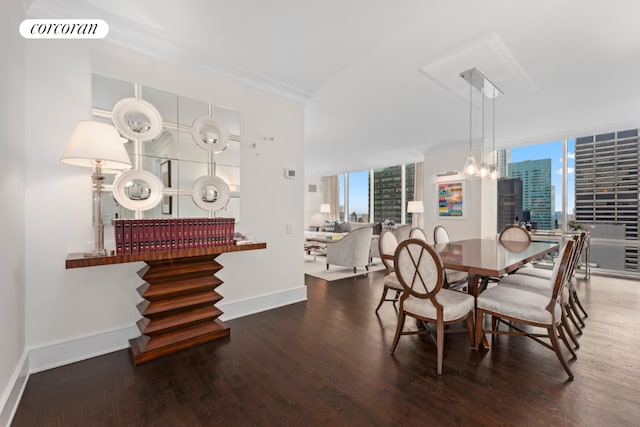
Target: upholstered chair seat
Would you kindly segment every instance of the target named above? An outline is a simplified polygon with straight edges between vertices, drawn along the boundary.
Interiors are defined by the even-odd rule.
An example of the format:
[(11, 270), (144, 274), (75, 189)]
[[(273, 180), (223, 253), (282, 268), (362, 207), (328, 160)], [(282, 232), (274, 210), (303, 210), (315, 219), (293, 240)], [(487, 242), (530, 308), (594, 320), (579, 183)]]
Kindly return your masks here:
[[(467, 314), (474, 309), (474, 301), (472, 296), (463, 293), (447, 289), (441, 289), (438, 293), (436, 298), (443, 308), (443, 320), (447, 322), (462, 318)], [(437, 318), (437, 311), (433, 304), (426, 303), (424, 299), (409, 296), (404, 302), (404, 311), (408, 314), (414, 316), (419, 316), (433, 319)]]
[(555, 304), (553, 315), (545, 309), (549, 302), (551, 295), (545, 295), (514, 287), (499, 286), (488, 289), (477, 297), (477, 307), (489, 311), (503, 313), (507, 313), (520, 319), (530, 322), (550, 324), (554, 317), (559, 324), (561, 316), (561, 308), (560, 304)]

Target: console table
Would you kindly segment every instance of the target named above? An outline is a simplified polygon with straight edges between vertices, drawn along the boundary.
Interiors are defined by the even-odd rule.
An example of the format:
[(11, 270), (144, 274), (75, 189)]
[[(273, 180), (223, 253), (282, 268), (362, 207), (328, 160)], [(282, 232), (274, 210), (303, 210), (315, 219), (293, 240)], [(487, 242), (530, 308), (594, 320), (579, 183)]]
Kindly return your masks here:
[(262, 249), (266, 248), (266, 243), (255, 243), (243, 245), (234, 245), (166, 251), (161, 251), (100, 257), (86, 257), (82, 254), (73, 253), (68, 255), (66, 261), (66, 269), (144, 261), (147, 265), (136, 273), (146, 282), (136, 289), (144, 300), (136, 306), (143, 317), (136, 323), (142, 335), (129, 341), (134, 365), (155, 359), (206, 342), (225, 337), (230, 335), (230, 328), (217, 319), (223, 312), (214, 306), (223, 297), (214, 290), (223, 282), (214, 275), (224, 267), (214, 260), (223, 253)]

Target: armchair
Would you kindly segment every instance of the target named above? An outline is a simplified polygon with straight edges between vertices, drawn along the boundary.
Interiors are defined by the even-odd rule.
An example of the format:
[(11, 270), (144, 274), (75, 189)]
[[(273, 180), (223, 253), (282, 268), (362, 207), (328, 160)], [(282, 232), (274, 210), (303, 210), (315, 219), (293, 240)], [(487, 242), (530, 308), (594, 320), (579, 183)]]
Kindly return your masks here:
[(364, 266), (367, 271), (370, 257), (371, 244), (373, 233), (373, 227), (361, 227), (350, 232), (341, 239), (337, 241), (332, 242), (327, 245), (327, 270), (330, 265), (335, 265), (353, 267), (355, 274), (357, 266)]

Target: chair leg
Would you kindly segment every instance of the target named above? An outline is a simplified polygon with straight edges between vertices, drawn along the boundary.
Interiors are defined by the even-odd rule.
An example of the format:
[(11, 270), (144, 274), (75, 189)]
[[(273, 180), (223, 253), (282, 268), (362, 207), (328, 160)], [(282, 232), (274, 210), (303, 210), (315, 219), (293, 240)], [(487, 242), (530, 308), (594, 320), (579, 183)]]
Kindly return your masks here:
[(469, 314), (466, 321), (467, 322), (468, 336), (469, 338), (470, 346), (474, 347), (474, 330), (473, 317), (472, 313), (469, 313)]
[(393, 354), (397, 346), (399, 338), (403, 329), (406, 316), (403, 310), (401, 309), (399, 313), (398, 320), (398, 322), (394, 339), (390, 350), (390, 354)]
[(326, 269), (329, 270), (329, 265), (327, 262), (326, 267)]
[(566, 304), (563, 307), (564, 312), (565, 310), (566, 315), (575, 327), (578, 334), (582, 334), (582, 333), (581, 329), (570, 308), (570, 305)]
[(579, 350), (580, 346), (578, 342), (570, 328), (566, 317), (563, 312), (561, 319), (561, 323), (568, 336), (574, 344), (575, 348)]
[(548, 334), (554, 351), (563, 368), (569, 376), (569, 379), (573, 380), (574, 376), (572, 372), (564, 359), (560, 350), (558, 339), (558, 330), (556, 329), (556, 325), (552, 324), (547, 329)]
[(366, 272), (367, 271), (369, 271), (369, 269), (368, 265), (365, 265)]
[(477, 351), (479, 349), (482, 338), (484, 325), (484, 317), (483, 313), (480, 309), (476, 309), (475, 316), (475, 332), (474, 347)]
[(492, 330), (497, 331), (498, 331), (499, 327), (499, 318), (495, 317), (496, 316), (491, 316), (491, 326)]
[(557, 328), (558, 331), (560, 335), (560, 337), (564, 344), (571, 354), (573, 359), (577, 359), (577, 355), (571, 346), (570, 346), (566, 336), (568, 332), (566, 332), (566, 330), (563, 324), (561, 323)]
[(577, 320), (580, 324), (582, 329), (586, 326), (577, 308), (574, 300), (570, 292), (569, 301), (568, 299), (569, 308), (572, 312)]
[(438, 319), (437, 324), (437, 338), (436, 336), (437, 344), (437, 374), (442, 375), (443, 354), (444, 348), (444, 323), (442, 319)]
[(356, 271), (356, 267), (353, 267), (353, 272), (355, 275)]
[(586, 318), (588, 317), (588, 314), (581, 303), (581, 302), (578, 297), (577, 293), (574, 289), (572, 292), (573, 299), (584, 315), (583, 317)]
[(375, 311), (376, 314), (385, 300), (386, 298), (387, 293), (389, 289), (387, 286), (384, 286), (383, 290), (379, 303), (376, 308)]

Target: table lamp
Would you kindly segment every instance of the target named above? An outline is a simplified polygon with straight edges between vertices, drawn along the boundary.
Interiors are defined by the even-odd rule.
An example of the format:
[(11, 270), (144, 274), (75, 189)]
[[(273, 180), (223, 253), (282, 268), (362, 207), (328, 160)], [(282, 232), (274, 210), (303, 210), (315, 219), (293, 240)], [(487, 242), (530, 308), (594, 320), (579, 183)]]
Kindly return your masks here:
[(101, 203), (101, 194), (103, 187), (104, 173), (114, 173), (131, 168), (131, 162), (117, 130), (114, 126), (105, 123), (93, 121), (79, 121), (75, 128), (60, 160), (64, 163), (93, 168), (92, 180), (93, 184), (93, 218), (95, 248), (93, 252), (85, 253), (85, 256), (103, 256), (107, 255), (104, 245), (104, 225), (102, 220)]
[(330, 212), (330, 204), (326, 203), (324, 203), (320, 205), (320, 213), (321, 213), (325, 214), (325, 218), (328, 219), (328, 215)]
[(407, 208), (407, 212), (412, 214), (412, 227), (417, 227), (417, 215), (418, 215), (424, 212), (423, 203), (422, 201), (409, 201), (408, 204)]

